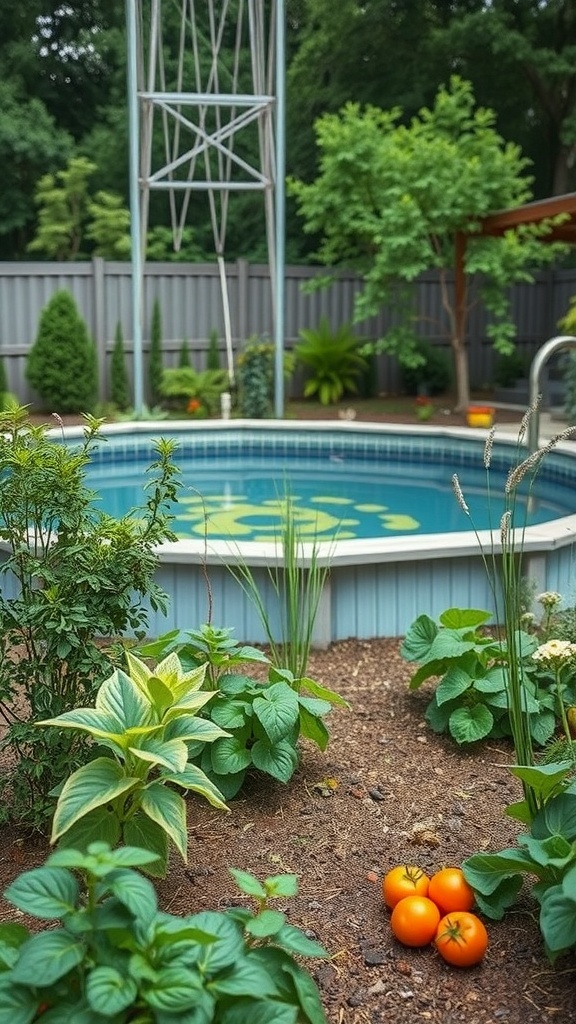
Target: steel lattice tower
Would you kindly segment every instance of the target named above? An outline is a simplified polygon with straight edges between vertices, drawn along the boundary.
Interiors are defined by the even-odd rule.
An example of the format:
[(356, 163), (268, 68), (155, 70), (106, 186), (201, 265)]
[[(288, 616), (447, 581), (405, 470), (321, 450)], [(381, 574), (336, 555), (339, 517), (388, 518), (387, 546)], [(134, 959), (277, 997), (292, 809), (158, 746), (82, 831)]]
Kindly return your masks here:
[[(140, 0), (127, 0), (128, 58), (128, 89), (131, 146), (130, 159), (132, 234), (134, 353), (134, 384), (136, 409), (143, 404), (142, 345), (142, 279), (150, 197), (152, 190), (168, 192), (175, 250), (179, 250), (193, 192), (201, 190), (207, 193), (221, 289), (229, 381), (234, 382), (231, 323), (225, 262), (226, 227), (231, 192), (255, 189), (263, 193), (275, 325), (276, 359), (276, 415), (282, 415), (282, 386), (284, 254), (284, 0), (169, 0)], [(255, 123), (258, 137), (258, 161), (245, 159), (236, 150), (236, 139), (243, 130)], [(160, 160), (153, 144), (159, 122), (162, 128), (163, 152)], [(178, 22), (178, 41), (175, 47), (175, 18)], [(166, 30), (167, 12), (171, 20), (169, 35)]]

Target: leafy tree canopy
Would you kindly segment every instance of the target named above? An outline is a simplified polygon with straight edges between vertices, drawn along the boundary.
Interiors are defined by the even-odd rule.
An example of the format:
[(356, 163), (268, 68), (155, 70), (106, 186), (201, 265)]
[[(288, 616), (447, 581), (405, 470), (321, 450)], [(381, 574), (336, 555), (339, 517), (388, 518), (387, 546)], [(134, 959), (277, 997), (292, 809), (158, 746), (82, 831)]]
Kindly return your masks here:
[[(456, 236), (477, 230), (480, 218), (499, 209), (521, 205), (531, 198), (531, 180), (526, 174), (527, 162), (516, 145), (504, 141), (495, 129), (495, 112), (476, 106), (471, 84), (453, 75), (448, 86), (439, 88), (433, 107), (423, 107), (409, 125), (400, 124), (401, 111), (347, 104), (339, 114), (326, 114), (315, 124), (319, 151), (319, 175), (310, 185), (296, 180), (291, 184), (306, 231), (320, 236), (319, 259), (329, 267), (348, 266), (362, 274), (365, 286), (356, 303), (356, 320), (377, 314), (384, 304), (397, 313), (397, 324), (380, 342), (378, 348), (396, 354), (405, 362), (416, 361), (417, 326), (412, 315), (412, 284), (424, 270), (435, 269), (440, 272), (443, 305), (454, 357), (459, 408), (469, 403), (465, 321), (457, 311), (450, 280), (455, 264)], [(504, 289), (514, 281), (529, 280), (532, 267), (558, 256), (556, 247), (539, 244), (537, 228), (509, 230), (503, 238), (472, 238), (467, 246), (465, 267), (468, 277), (481, 271), (486, 281), (481, 293), (493, 319), (488, 329), (498, 349), (510, 350), (514, 333)]]

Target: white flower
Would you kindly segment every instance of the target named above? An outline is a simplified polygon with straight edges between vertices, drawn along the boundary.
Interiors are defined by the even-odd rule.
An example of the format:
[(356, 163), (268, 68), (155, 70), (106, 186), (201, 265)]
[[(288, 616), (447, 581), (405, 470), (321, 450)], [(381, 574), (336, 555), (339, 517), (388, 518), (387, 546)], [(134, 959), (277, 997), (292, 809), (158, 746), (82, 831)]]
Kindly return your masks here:
[(544, 592), (537, 596), (536, 600), (545, 608), (550, 609), (561, 603), (562, 597), (558, 592), (548, 591), (549, 592)]
[(533, 660), (542, 663), (554, 665), (559, 665), (570, 661), (576, 658), (576, 644), (569, 641), (553, 639), (538, 647), (532, 656)]

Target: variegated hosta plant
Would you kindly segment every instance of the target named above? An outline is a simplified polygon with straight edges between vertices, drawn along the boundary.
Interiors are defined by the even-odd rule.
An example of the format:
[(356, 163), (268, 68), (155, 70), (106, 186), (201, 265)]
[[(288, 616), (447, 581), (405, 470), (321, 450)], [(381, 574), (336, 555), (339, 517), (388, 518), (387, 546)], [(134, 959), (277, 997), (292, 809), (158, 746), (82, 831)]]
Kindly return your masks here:
[(94, 707), (79, 708), (41, 722), (37, 725), (80, 730), (88, 734), (102, 747), (108, 748), (111, 753), (98, 756), (72, 774), (62, 786), (54, 815), (51, 842), (82, 850), (95, 840), (105, 841), (113, 847), (118, 843), (145, 848), (156, 854), (157, 860), (146, 870), (160, 876), (166, 873), (170, 839), (185, 860), (187, 852), (186, 803), (174, 787), (198, 793), (219, 809), (227, 810), (222, 794), (199, 767), (190, 761), (190, 749), (228, 735), (221, 727), (195, 714), (215, 696), (213, 692), (201, 689), (206, 669), (205, 665), (184, 673), (177, 654), (169, 654), (152, 672), (143, 661), (127, 653), (128, 673), (118, 669), (100, 686)]

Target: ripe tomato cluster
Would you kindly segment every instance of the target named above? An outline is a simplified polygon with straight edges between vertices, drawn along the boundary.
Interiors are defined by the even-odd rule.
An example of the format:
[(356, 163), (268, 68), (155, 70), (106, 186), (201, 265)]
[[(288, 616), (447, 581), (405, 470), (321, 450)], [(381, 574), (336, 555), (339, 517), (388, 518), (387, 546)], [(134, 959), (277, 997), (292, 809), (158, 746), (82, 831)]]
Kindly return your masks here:
[(473, 891), (466, 881), (461, 869), (456, 867), (444, 867), (430, 877), (416, 865), (398, 865), (387, 872), (382, 881), (383, 900), (392, 911), (390, 921), (393, 935), (405, 945), (419, 947), (434, 943), (441, 956), (450, 964), (463, 967), (474, 965), (482, 959), (488, 946), (488, 937), (484, 924), (472, 911), (475, 900)]

